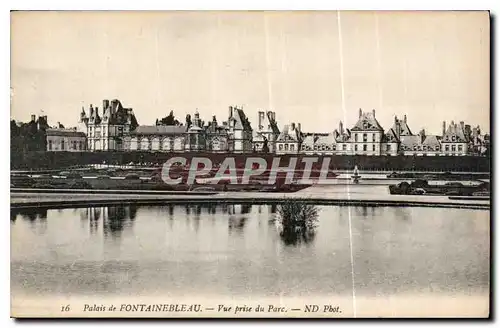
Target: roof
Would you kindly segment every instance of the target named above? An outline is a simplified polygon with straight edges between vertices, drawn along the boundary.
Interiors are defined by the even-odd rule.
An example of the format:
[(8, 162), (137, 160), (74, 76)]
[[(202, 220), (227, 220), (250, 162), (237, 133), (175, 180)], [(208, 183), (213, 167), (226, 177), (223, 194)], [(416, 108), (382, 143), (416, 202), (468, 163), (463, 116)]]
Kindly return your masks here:
[(413, 135), (406, 121), (406, 114), (405, 117), (403, 120), (397, 118), (397, 116), (395, 117), (395, 121), (393, 124), (392, 128), (396, 133), (397, 129), (398, 124), (399, 126), (399, 132), (400, 130), (399, 136), (402, 136)]
[(235, 121), (235, 125), (234, 128), (240, 130), (252, 130), (250, 123), (243, 110), (235, 107), (232, 112), (232, 116), (230, 119), (231, 121), (231, 119)]
[(465, 132), (461, 125), (455, 124), (452, 122), (448, 127), (443, 137), (442, 142), (467, 142), (467, 139), (465, 135)]
[(412, 135), (410, 136), (401, 136), (401, 145), (403, 145), (409, 147), (411, 146), (412, 147), (415, 145), (422, 145), (422, 137), (419, 135)]
[(254, 142), (262, 142), (266, 139), (265, 138), (262, 133), (254, 130), (252, 133), (252, 138)]
[(85, 138), (86, 134), (83, 132), (77, 131), (74, 129), (60, 129), (48, 128), (50, 129), (46, 129), (46, 135), (49, 136), (58, 136), (77, 137), (81, 137)]
[(314, 145), (317, 138), (316, 136), (312, 135), (307, 135), (304, 139), (302, 143), (302, 145), (308, 146), (312, 148)]
[(399, 140), (399, 139), (396, 132), (395, 133), (394, 127), (388, 130), (383, 137), (383, 142), (398, 142)]
[(138, 126), (135, 130), (130, 132), (132, 134), (156, 134), (160, 135), (167, 134), (182, 134), (186, 132), (186, 126), (178, 126), (160, 125), (156, 125), (148, 126), (144, 125), (142, 126)]
[(337, 142), (333, 133), (331, 133), (325, 136), (319, 136), (316, 141), (316, 144), (319, 144), (324, 145), (322, 144), (329, 145), (334, 144)]
[(432, 146), (440, 146), (440, 142), (438, 136), (433, 135), (430, 135), (426, 136), (423, 143), (422, 143), (423, 145)]
[(273, 112), (268, 111), (267, 113), (266, 111), (266, 117), (268, 118), (269, 124), (273, 133), (278, 134), (280, 133), (279, 127), (278, 126), (276, 120), (274, 119)]
[[(92, 109), (89, 114), (90, 114), (89, 119), (92, 120), (94, 124), (99, 124), (103, 121), (103, 117), (107, 117), (109, 125), (130, 125), (131, 130), (134, 130), (138, 125), (137, 120), (133, 112), (132, 108), (124, 108), (121, 103), (118, 99), (115, 99), (109, 102), (108, 106), (102, 109), (102, 118), (98, 111), (98, 107)], [(81, 115), (85, 115), (85, 111), (82, 109)]]
[(205, 132), (209, 134), (226, 135), (227, 133), (228, 128), (227, 125), (217, 125), (217, 122), (209, 122), (207, 126), (205, 128)]
[(341, 133), (337, 130), (334, 131), (334, 135), (336, 140), (336, 142), (347, 142), (350, 138), (350, 131), (351, 130), (347, 129), (342, 133)]
[(290, 141), (296, 141), (296, 142), (300, 141), (300, 133), (297, 128), (291, 131), (290, 130), (289, 125), (285, 125), (283, 130), (278, 137), (277, 141), (279, 142)]
[(360, 117), (357, 122), (351, 130), (352, 131), (383, 131), (383, 129), (379, 123), (376, 119), (374, 113), (363, 113)]

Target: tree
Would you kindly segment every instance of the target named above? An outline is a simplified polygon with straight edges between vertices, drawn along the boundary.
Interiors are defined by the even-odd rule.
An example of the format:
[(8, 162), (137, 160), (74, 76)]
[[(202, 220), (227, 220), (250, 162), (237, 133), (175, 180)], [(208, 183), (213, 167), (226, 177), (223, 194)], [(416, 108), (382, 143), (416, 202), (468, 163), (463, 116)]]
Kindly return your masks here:
[(189, 114), (187, 114), (186, 117), (186, 125), (188, 129), (191, 127), (192, 123), (191, 119), (191, 115)]
[(174, 115), (173, 111), (170, 111), (169, 115), (165, 117), (164, 117), (158, 122), (162, 125), (166, 125), (170, 126), (174, 125), (178, 125), (180, 124), (178, 120), (176, 120)]

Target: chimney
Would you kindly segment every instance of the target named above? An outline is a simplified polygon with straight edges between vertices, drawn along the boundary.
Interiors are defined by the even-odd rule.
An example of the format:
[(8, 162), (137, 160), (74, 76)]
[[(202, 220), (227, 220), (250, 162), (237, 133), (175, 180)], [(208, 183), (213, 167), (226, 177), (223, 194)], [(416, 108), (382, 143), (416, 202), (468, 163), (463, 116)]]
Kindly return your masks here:
[(359, 108), (359, 118), (363, 117), (362, 116), (362, 110), (363, 109)]
[(36, 115), (32, 114), (31, 117), (31, 121), (36, 121)]
[(404, 117), (403, 121), (404, 119), (404, 123), (407, 123), (407, 117), (405, 113)]
[(401, 134), (401, 124), (399, 120), (396, 123), (396, 132), (395, 130), (398, 139), (400, 138)]
[(460, 126), (463, 131), (465, 130), (465, 126), (464, 121), (460, 121)]
[(291, 126), (291, 131), (295, 131), (295, 123), (292, 123)]
[(374, 119), (375, 117), (375, 109), (372, 109), (372, 113)]
[(422, 144), (423, 143), (425, 139), (425, 129), (422, 129), (419, 134), (420, 134), (420, 138)]
[(229, 106), (229, 118), (232, 118), (233, 116), (233, 107), (231, 106)]
[(109, 106), (109, 100), (105, 99), (103, 101), (103, 108), (104, 110), (108, 108)]
[(301, 123), (298, 123), (298, 127), (297, 128), (299, 132), (302, 132), (301, 127)]
[[(258, 114), (258, 125), (259, 131), (263, 125), (263, 123), (262, 125), (264, 119), (265, 113), (264, 111), (259, 111)], [(271, 116), (270, 111), (268, 116)]]
[(397, 115), (395, 115), (394, 118), (394, 123), (397, 123), (398, 122)]
[(99, 116), (98, 107), (95, 107), (95, 110), (96, 116)]
[(446, 121), (443, 121), (442, 128), (442, 135), (444, 136), (446, 133)]
[(339, 126), (339, 132), (342, 136), (343, 134), (343, 125), (342, 121), (340, 121)]

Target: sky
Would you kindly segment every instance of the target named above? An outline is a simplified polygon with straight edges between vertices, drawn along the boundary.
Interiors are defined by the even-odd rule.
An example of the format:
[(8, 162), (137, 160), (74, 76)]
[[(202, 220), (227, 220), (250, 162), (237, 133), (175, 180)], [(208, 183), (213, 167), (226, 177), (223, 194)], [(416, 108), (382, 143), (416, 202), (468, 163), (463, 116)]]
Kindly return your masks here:
[(487, 12), (345, 12), (328, 11), (276, 12), (40, 12), (12, 12), (11, 20), (11, 119), (28, 121), (31, 114), (48, 116), (50, 125), (60, 122), (66, 126), (77, 126), (82, 106), (94, 105), (102, 109), (102, 99), (119, 99), (125, 107), (132, 107), (140, 125), (150, 125), (173, 110), (176, 117), (181, 120), (198, 110), (203, 120), (209, 121), (215, 114), (219, 122), (227, 119), (229, 105), (242, 106), (255, 129), (259, 110), (274, 110), (280, 128), (292, 122), (301, 123), (303, 132), (332, 132), (343, 121), (345, 127), (353, 127), (358, 117), (359, 108), (370, 112), (375, 108), (377, 119), (386, 130), (391, 127), (395, 115), (401, 117), (406, 114), (410, 128), (416, 133), (424, 127), (428, 134), (441, 134), (443, 120), (482, 126), (482, 131), (489, 132), (490, 108), (490, 57), (489, 16)]

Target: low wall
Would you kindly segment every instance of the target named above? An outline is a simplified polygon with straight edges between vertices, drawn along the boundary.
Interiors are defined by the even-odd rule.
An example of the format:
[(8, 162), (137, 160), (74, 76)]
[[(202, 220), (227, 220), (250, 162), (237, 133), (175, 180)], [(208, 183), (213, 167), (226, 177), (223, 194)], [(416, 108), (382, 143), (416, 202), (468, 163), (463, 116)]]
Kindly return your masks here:
[(156, 163), (161, 164), (171, 157), (178, 156), (190, 158), (194, 156), (208, 157), (214, 162), (221, 162), (228, 156), (236, 157), (238, 161), (244, 162), (246, 157), (253, 156), (265, 157), (270, 163), (273, 157), (281, 157), (280, 165), (285, 166), (291, 156), (297, 157), (319, 157), (320, 164), (323, 157), (331, 157), (330, 169), (339, 170), (352, 170), (356, 165), (359, 170), (406, 171), (477, 172), (490, 172), (490, 157), (466, 156), (364, 156), (340, 155), (318, 156), (294, 155), (280, 155), (256, 153), (252, 154), (200, 153), (177, 153), (155, 152), (50, 152), (40, 151), (23, 153), (19, 152), (11, 152), (11, 170), (22, 170), (31, 169), (35, 170), (46, 169), (58, 169), (81, 165), (97, 164), (124, 165), (131, 163)]

